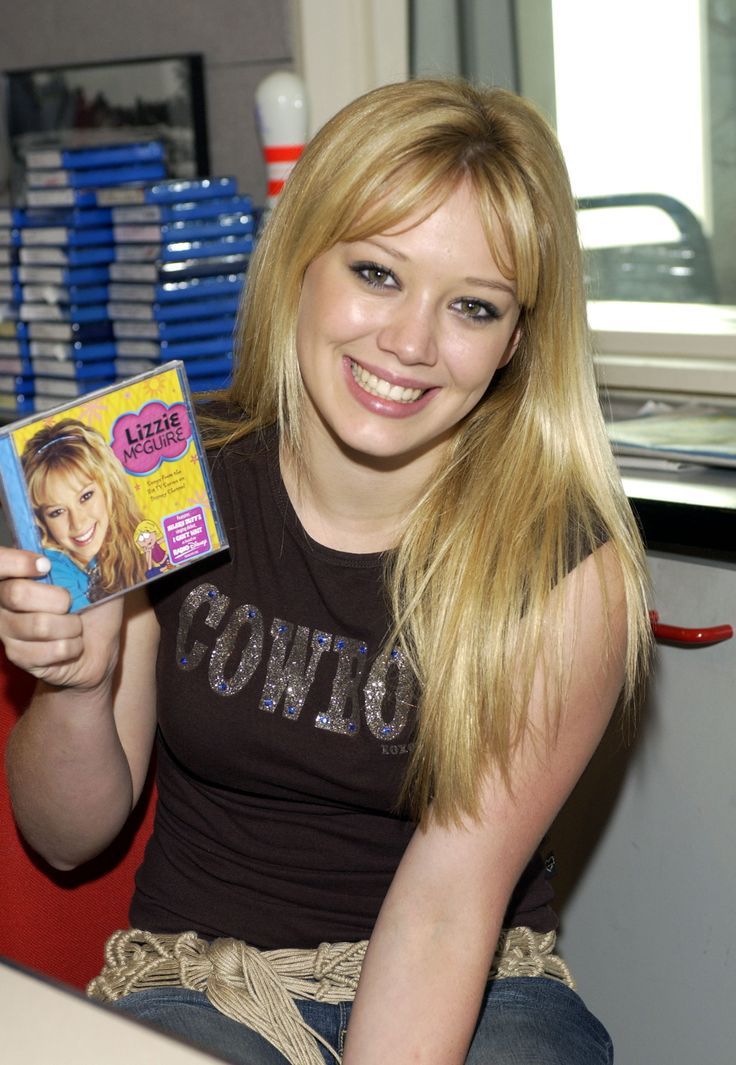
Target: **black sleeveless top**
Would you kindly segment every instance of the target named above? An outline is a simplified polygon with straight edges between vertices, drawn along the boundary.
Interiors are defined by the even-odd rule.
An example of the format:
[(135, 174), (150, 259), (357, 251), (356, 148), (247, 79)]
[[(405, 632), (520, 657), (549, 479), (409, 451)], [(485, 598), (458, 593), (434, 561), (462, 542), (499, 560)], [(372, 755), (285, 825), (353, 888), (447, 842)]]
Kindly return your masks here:
[[(151, 585), (149, 590), (162, 630), (157, 670), (159, 723), (157, 753), (159, 797), (154, 832), (139, 873), (130, 915), (132, 925), (157, 932), (193, 930), (206, 937), (234, 936), (261, 948), (313, 948), (321, 942), (368, 939), (380, 907), (415, 825), (396, 806), (417, 720), (414, 680), (399, 650), (383, 649), (390, 620), (382, 589), (382, 556), (336, 552), (312, 541), (298, 521), (280, 478), (276, 432), (225, 447), (211, 462), (213, 481), (229, 541), (229, 549)], [(535, 857), (515, 890), (505, 922), (547, 931), (557, 924), (541, 858)]]

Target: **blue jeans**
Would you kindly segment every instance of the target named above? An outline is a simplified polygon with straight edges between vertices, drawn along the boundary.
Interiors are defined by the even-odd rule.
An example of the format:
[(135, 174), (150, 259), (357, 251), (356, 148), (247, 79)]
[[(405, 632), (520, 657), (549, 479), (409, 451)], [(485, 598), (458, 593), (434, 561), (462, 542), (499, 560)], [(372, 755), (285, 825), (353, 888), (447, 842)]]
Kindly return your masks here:
[[(611, 1041), (604, 1027), (587, 1009), (576, 993), (557, 981), (544, 977), (512, 977), (491, 982), (487, 988), (477, 1026), (466, 1060), (466, 1065), (613, 1065), (613, 1052)], [(187, 1040), (235, 1065), (288, 1065), (287, 1059), (252, 1030), (220, 1014), (201, 993), (179, 988), (163, 988), (135, 992), (113, 1004), (115, 1008)], [(297, 1004), (306, 1021), (341, 1054), (351, 1008), (350, 1003), (335, 1005), (300, 1000)], [(334, 1060), (322, 1049), (326, 1063), (334, 1065)]]

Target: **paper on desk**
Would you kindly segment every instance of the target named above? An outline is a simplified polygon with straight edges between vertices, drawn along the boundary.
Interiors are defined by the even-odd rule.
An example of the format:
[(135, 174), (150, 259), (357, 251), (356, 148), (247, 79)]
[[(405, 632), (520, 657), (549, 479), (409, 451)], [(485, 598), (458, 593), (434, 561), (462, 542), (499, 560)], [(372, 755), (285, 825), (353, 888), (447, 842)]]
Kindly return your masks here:
[(623, 469), (638, 469), (654, 471), (676, 472), (691, 468), (695, 463), (638, 454), (621, 454), (617, 452), (615, 456), (619, 467)]
[(717, 466), (736, 467), (736, 412), (701, 405), (689, 404), (682, 407), (662, 411), (660, 404), (654, 413), (644, 413), (634, 418), (609, 422), (607, 428), (613, 448), (617, 456), (666, 460), (682, 463)]

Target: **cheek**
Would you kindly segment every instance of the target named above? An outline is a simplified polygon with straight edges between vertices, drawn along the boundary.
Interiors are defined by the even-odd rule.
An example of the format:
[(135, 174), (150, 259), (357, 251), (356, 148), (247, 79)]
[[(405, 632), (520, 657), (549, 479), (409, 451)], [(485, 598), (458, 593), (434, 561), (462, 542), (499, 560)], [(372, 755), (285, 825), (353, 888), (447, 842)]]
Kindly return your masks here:
[(296, 344), (298, 360), (302, 370), (309, 364), (313, 352), (318, 324), (317, 318), (309, 304), (301, 308), (298, 316), (296, 334)]
[(380, 327), (379, 311), (374, 304), (354, 293), (341, 292), (337, 286), (319, 285), (313, 284), (304, 290), (297, 324), (296, 341), (300, 365), (304, 368), (306, 361), (319, 353), (321, 345), (341, 345), (356, 339)]
[(454, 377), (459, 386), (469, 389), (485, 391), (499, 369), (507, 363), (513, 351), (513, 345), (516, 335), (516, 329), (510, 329), (501, 334), (497, 327), (493, 326), (489, 330), (490, 336), (471, 337), (456, 349), (458, 355), (454, 361)]
[(455, 352), (452, 362), (452, 376), (457, 387), (469, 392), (485, 392), (497, 369), (500, 361), (500, 354), (495, 348), (487, 344), (470, 345)]
[(46, 529), (49, 535), (57, 539), (65, 535), (66, 527), (66, 522), (61, 518), (57, 518), (55, 519), (48, 519), (42, 520), (42, 524)]

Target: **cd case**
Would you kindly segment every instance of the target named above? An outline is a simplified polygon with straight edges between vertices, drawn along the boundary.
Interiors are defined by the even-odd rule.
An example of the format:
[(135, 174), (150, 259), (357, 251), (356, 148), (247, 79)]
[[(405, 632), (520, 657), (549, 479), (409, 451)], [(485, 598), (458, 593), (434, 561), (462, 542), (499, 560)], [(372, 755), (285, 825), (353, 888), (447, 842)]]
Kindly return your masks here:
[(136, 588), (228, 547), (213, 491), (206, 455), (196, 425), (184, 364), (174, 361), (0, 429), (0, 488), (6, 517), (17, 547), (46, 554), (52, 566), (46, 581), (68, 588), (74, 612)]

